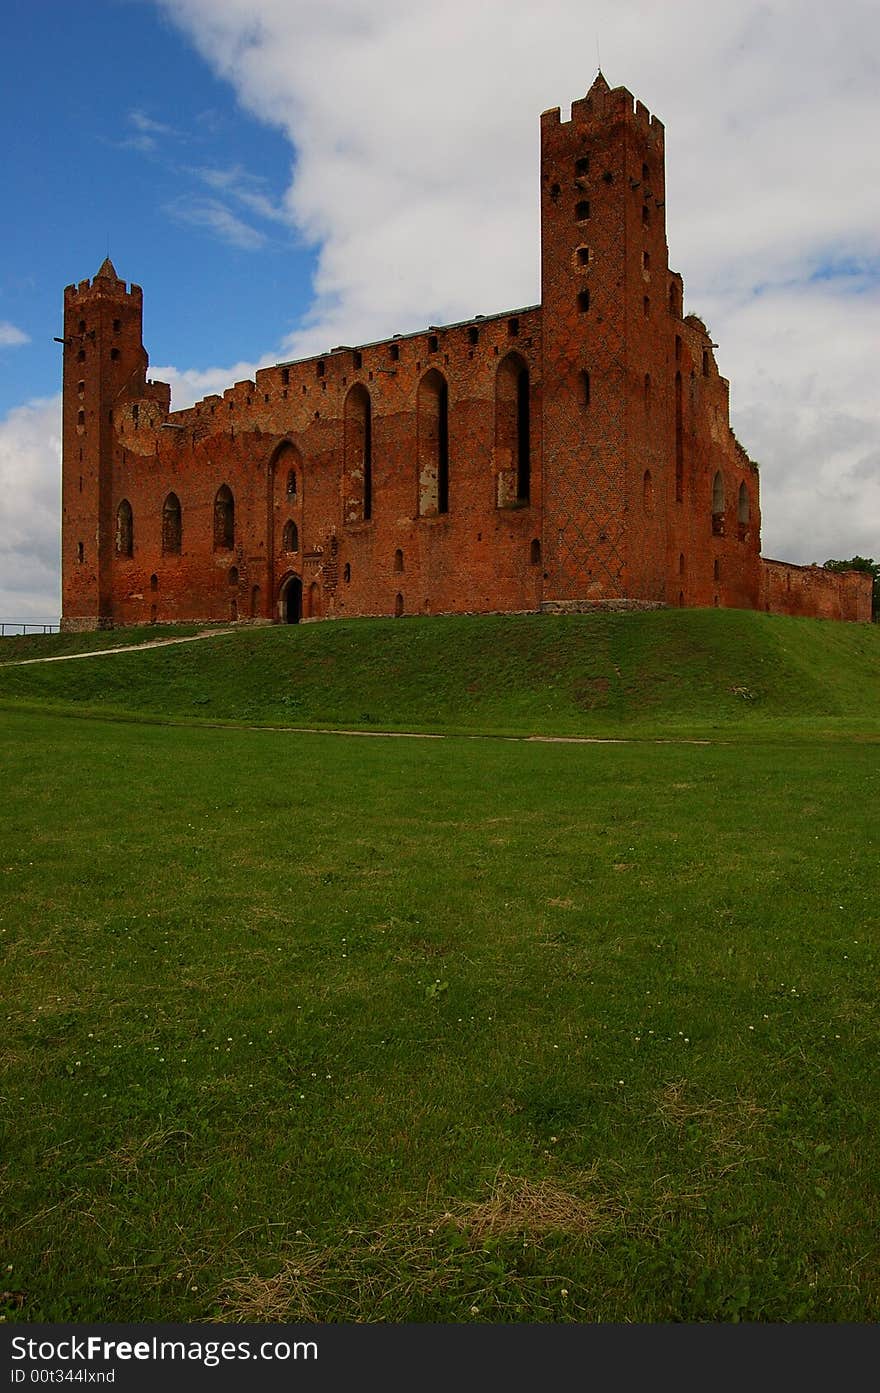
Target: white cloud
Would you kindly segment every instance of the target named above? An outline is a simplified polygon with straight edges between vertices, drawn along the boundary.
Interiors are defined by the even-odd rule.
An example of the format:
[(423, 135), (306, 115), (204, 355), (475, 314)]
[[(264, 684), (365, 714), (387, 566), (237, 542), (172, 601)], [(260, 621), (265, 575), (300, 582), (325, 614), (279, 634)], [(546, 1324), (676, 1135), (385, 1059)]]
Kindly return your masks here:
[(277, 362), (277, 355), (267, 355), (256, 363), (240, 361), (230, 366), (204, 369), (179, 369), (173, 366), (150, 366), (150, 378), (171, 384), (174, 410), (185, 409), (208, 395), (219, 394), (237, 381), (252, 380), (257, 369)]
[(239, 164), (227, 168), (209, 167), (198, 167), (188, 171), (213, 190), (233, 198), (260, 218), (289, 225), (291, 219), (286, 209), (275, 202), (266, 191), (266, 181), (252, 174)]
[(138, 131), (150, 135), (176, 136), (178, 132), (170, 125), (156, 120), (139, 108), (134, 108), (128, 114), (128, 120)]
[(263, 247), (267, 240), (266, 235), (238, 217), (219, 200), (184, 196), (166, 205), (166, 212), (177, 221), (203, 229), (230, 245), (243, 250), (256, 251)]
[(14, 347), (24, 345), (30, 342), (29, 336), (16, 326), (8, 321), (0, 321), (0, 348)]
[(57, 620), (59, 612), (60, 578), (59, 558), (61, 419), (61, 395), (49, 399), (32, 401), (9, 412), (0, 422), (0, 619), (40, 621)]

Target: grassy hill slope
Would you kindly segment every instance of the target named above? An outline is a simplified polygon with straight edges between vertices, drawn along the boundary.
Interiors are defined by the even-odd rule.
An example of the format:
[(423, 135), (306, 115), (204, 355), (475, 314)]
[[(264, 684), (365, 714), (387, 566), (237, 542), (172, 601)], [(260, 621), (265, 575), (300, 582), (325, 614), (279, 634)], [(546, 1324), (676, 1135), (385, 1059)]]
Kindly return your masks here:
[[(71, 662), (13, 667), (8, 660), (107, 646), (121, 635), (60, 636), (0, 647), (0, 703), (202, 721), (398, 730), (605, 735), (829, 731), (880, 733), (880, 627), (794, 619), (736, 610), (671, 610), (637, 614), (470, 616), (390, 620), (354, 620), (293, 627), (245, 628), (200, 642)], [(127, 631), (126, 638), (171, 637), (194, 631), (189, 629)]]

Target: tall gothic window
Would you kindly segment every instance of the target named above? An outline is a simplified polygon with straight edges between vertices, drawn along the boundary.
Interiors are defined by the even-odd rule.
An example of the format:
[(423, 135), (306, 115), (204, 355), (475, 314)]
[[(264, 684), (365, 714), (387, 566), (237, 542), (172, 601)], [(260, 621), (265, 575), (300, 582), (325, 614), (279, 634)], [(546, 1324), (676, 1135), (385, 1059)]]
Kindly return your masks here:
[(125, 557), (131, 557), (133, 553), (133, 517), (131, 504), (124, 498), (120, 503), (117, 511), (116, 530), (116, 554)]
[(215, 500), (214, 509), (214, 550), (230, 550), (234, 547), (235, 535), (234, 501), (232, 493), (228, 486), (224, 485), (218, 490)]
[(417, 415), (419, 506), (418, 510), (421, 515), (441, 514), (449, 511), (449, 443), (448, 420), (448, 387), (445, 379), (439, 371), (432, 369), (422, 378), (417, 395)]
[(162, 524), (162, 554), (177, 554), (181, 553), (182, 531), (181, 507), (178, 497), (172, 492), (167, 497), (163, 505)]
[(344, 521), (350, 523), (369, 520), (372, 514), (372, 417), (370, 394), (363, 384), (357, 384), (349, 391), (344, 404)]

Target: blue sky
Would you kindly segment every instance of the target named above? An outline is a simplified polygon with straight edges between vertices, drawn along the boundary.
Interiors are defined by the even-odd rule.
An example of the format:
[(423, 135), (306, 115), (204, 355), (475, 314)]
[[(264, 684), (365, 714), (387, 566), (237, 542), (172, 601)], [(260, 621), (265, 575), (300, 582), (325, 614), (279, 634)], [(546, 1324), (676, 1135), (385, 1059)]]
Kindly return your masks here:
[(283, 134), (243, 113), (229, 84), (219, 80), (154, 5), (126, 0), (7, 2), (0, 9), (4, 80), (0, 87), (0, 112), (6, 139), (3, 180), (14, 190), (13, 215), (0, 223), (0, 318), (29, 336), (29, 344), (0, 349), (0, 414), (31, 396), (48, 396), (59, 388), (60, 356), (52, 335), (60, 333), (63, 285), (92, 275), (109, 249), (120, 275), (145, 285), (145, 335), (153, 361), (204, 364), (256, 357), (290, 330), (307, 303), (315, 253), (277, 209), (290, 180), (293, 151)]
[(685, 311), (700, 314), (713, 334), (719, 368), (731, 381), (731, 425), (761, 469), (763, 554), (797, 562), (880, 552), (880, 332), (880, 183), (873, 177), (880, 110), (880, 11), (875, 0), (677, 0), (480, 0), (91, 0), (6, 0), (0, 7), (5, 212), (0, 224), (0, 619), (57, 619), (59, 600), (59, 334), (63, 285), (93, 275), (108, 250), (120, 275), (144, 286), (145, 338), (154, 376), (171, 382), (175, 408), (250, 375), (261, 364), (535, 302), (539, 297), (538, 113), (582, 96), (595, 76), (597, 39), (608, 81), (626, 86), (666, 123), (669, 264), (685, 276)]

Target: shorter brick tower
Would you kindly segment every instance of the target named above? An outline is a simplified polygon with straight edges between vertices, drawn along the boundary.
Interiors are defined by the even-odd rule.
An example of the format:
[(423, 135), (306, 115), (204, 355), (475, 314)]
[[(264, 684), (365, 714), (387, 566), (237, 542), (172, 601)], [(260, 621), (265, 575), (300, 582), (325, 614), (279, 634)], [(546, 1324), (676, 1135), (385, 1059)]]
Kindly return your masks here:
[[(63, 628), (69, 631), (101, 628), (113, 624), (112, 569), (117, 540), (113, 487), (114, 439), (113, 412), (120, 402), (143, 395), (148, 358), (142, 343), (142, 289), (134, 284), (128, 290), (107, 257), (92, 281), (65, 288), (62, 453), (62, 602)], [(122, 537), (121, 545), (129, 545), (130, 538)]]

